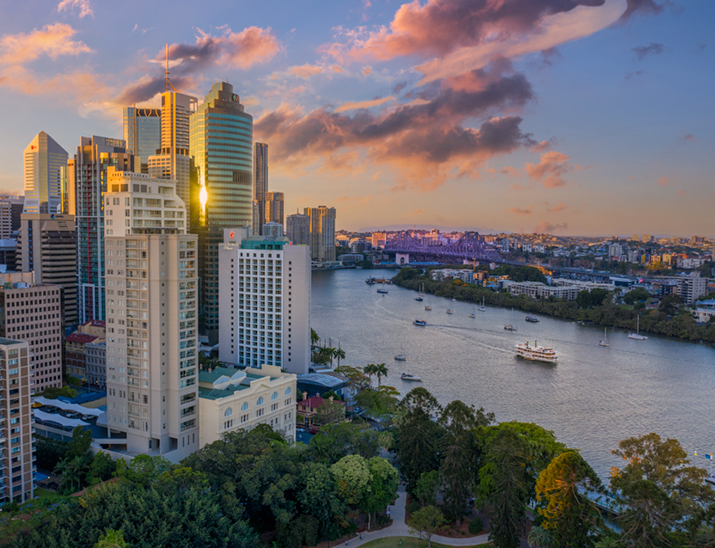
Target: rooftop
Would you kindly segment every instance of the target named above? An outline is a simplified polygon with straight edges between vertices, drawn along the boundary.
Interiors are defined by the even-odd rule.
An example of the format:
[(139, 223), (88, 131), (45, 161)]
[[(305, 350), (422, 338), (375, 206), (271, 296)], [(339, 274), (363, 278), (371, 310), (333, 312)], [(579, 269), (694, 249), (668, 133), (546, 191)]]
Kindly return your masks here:
[(98, 339), (99, 337), (92, 335), (81, 333), (75, 332), (65, 337), (65, 342), (70, 342), (84, 344), (90, 343)]
[(237, 392), (244, 390), (249, 389), (249, 387), (244, 385), (239, 384), (237, 385), (230, 385), (230, 387), (226, 389), (221, 389), (207, 388), (199, 387), (199, 397), (202, 398), (213, 400), (219, 399), (231, 396)]
[(19, 344), (26, 343), (26, 341), (23, 341), (1, 337), (0, 338), (0, 345), (2, 345), (9, 346)]

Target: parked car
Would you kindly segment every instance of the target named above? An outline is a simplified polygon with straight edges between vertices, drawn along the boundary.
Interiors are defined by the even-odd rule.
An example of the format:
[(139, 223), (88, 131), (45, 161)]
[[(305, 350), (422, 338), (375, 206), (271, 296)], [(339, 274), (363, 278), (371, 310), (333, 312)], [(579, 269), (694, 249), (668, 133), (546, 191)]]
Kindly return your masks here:
[(318, 429), (314, 426), (312, 426), (308, 428), (308, 433), (314, 435), (315, 435), (318, 433)]

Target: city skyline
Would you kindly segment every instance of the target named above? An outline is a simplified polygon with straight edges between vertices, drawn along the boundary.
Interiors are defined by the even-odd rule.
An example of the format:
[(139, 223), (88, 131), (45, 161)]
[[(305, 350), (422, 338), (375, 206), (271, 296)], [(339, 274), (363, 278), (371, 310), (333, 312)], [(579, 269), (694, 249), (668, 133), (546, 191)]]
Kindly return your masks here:
[(288, 4), (281, 10), (244, 6), (239, 19), (228, 3), (218, 3), (210, 14), (183, 10), (181, 1), (162, 27), (143, 29), (134, 13), (88, 0), (38, 2), (31, 11), (16, 8), (0, 25), (0, 96), (15, 107), (6, 114), (7, 126), (18, 128), (0, 135), (1, 191), (19, 193), (22, 187), (22, 150), (42, 130), (70, 151), (82, 134), (122, 138), (122, 108), (132, 105), (157, 109), (164, 86), (164, 44), (169, 43), (171, 79), (179, 92), (204, 98), (214, 80), (230, 81), (255, 120), (254, 138), (271, 146), (271, 187), (286, 192), (286, 212), (321, 202), (339, 210), (337, 229), (398, 225), (479, 226), (498, 231), (593, 235), (641, 233), (714, 236), (709, 218), (715, 195), (712, 189), (707, 87), (715, 77), (703, 68), (713, 56), (708, 23), (715, 15), (713, 4), (702, 1), (608, 0), (601, 2), (533, 2), (529, 11), (515, 1), (509, 9), (495, 10), (489, 1), (478, 14), (466, 10), (467, 2), (436, 0), (400, 5), (368, 1), (328, 6), (318, 15)]

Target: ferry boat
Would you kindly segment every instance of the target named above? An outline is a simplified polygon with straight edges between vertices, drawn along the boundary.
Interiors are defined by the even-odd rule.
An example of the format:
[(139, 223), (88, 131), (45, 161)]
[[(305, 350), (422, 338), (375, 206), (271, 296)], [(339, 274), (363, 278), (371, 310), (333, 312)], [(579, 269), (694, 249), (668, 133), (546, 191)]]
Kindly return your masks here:
[(400, 378), (404, 381), (410, 381), (421, 382), (421, 378), (418, 376), (412, 375), (407, 373), (403, 373)]
[(515, 351), (516, 355), (528, 360), (552, 363), (557, 363), (557, 356), (553, 348), (550, 348), (539, 346), (535, 342), (534, 346), (530, 346), (528, 342), (528, 343), (515, 345)]
[(414, 320), (413, 324), (419, 326), (426, 326), (427, 324), (428, 323), (424, 320), (423, 320), (418, 319)]
[(369, 278), (365, 280), (365, 283), (369, 285), (374, 285), (375, 282), (373, 277), (369, 277)]
[(537, 317), (531, 316), (526, 316), (525, 321), (533, 323), (537, 323), (540, 321)]

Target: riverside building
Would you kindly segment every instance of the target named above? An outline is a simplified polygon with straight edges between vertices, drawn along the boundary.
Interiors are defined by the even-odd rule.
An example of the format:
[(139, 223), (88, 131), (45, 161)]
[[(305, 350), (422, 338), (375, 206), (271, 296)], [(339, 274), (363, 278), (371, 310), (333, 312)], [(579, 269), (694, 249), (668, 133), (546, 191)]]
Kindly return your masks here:
[(174, 181), (156, 179), (144, 174), (117, 172), (110, 168), (108, 172), (108, 192), (105, 197), (106, 276), (107, 280), (106, 304), (107, 422), (110, 440), (100, 440), (101, 445), (110, 444), (116, 456), (144, 454), (161, 455), (176, 463), (199, 448), (199, 436), (197, 326), (197, 237), (186, 233), (186, 209), (183, 202), (176, 194)]
[(249, 228), (224, 229), (224, 242), (219, 249), (220, 311), (219, 361), (249, 367), (259, 367), (263, 365), (274, 365), (296, 374), (308, 373), (310, 365), (310, 309), (311, 275), (309, 254), (306, 246), (292, 245), (286, 237), (249, 236)]

